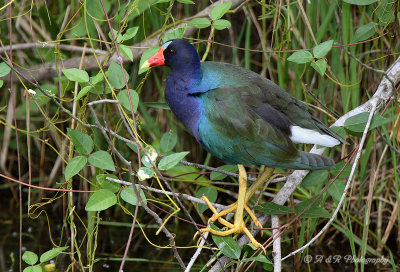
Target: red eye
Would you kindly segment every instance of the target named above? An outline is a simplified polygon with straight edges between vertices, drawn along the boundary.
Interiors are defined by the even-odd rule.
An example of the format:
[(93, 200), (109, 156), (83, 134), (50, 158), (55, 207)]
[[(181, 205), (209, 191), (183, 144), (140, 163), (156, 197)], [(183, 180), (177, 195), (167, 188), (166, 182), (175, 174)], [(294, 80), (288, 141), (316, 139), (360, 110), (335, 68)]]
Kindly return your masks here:
[(169, 55), (171, 55), (171, 56), (175, 54), (175, 50), (171, 49), (170, 51), (169, 49)]

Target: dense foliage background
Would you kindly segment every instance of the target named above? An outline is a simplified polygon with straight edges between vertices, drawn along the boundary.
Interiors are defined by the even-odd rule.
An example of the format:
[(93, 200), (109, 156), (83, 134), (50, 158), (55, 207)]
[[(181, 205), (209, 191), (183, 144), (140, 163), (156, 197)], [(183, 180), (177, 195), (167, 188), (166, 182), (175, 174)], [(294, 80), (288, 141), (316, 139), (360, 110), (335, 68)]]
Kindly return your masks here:
[[(257, 270), (311, 271), (324, 270), (399, 270), (400, 223), (400, 172), (399, 93), (396, 87), (400, 79), (398, 2), (386, 0), (259, 1), (194, 1), (188, 0), (70, 1), (0, 1), (0, 79), (1, 196), (0, 271), (117, 271), (120, 267), (127, 271), (171, 271), (187, 269), (219, 271), (219, 265), (239, 271)], [(266, 254), (254, 249), (238, 236), (225, 238), (209, 237), (201, 248), (192, 238), (198, 229), (206, 225), (211, 212), (197, 199), (205, 194), (214, 202), (227, 205), (235, 201), (237, 190), (237, 166), (227, 166), (204, 151), (170, 111), (164, 100), (164, 82), (169, 69), (140, 70), (140, 64), (155, 52), (162, 41), (184, 37), (194, 43), (201, 59), (228, 62), (248, 68), (272, 80), (315, 110), (314, 115), (329, 124), (335, 123), (335, 129), (350, 143), (330, 149), (324, 153), (337, 161), (337, 167), (330, 171), (313, 171), (303, 179), (305, 172), (276, 169), (273, 181), (250, 201), (266, 227), (255, 238), (266, 245)], [(249, 178), (254, 180), (263, 167), (248, 167)], [(288, 192), (289, 185), (301, 183), (296, 190), (285, 198), (282, 192)], [(276, 236), (272, 236), (270, 214), (274, 218)], [(300, 247), (301, 251), (281, 261), (286, 256)], [(304, 150), (309, 151), (311, 146), (300, 146)]]

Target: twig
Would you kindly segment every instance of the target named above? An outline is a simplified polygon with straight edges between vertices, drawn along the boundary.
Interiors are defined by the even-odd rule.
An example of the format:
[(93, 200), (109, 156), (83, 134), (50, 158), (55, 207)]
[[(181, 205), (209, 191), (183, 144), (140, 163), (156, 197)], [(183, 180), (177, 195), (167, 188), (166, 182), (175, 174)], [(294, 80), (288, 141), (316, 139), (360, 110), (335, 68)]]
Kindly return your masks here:
[(281, 240), (279, 232), (280, 232), (280, 226), (279, 219), (278, 215), (271, 215), (271, 219), (272, 233), (273, 237), (277, 236), (276, 237), (273, 242), (273, 254), (272, 252), (274, 263), (274, 272), (280, 272), (282, 268), (281, 255)]

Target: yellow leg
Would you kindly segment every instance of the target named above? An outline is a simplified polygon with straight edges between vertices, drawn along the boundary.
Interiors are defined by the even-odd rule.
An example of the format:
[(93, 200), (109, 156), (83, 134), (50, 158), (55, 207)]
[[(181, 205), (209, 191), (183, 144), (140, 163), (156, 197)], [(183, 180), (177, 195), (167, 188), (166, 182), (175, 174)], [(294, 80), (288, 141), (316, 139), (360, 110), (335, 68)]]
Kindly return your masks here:
[[(213, 234), (221, 236), (226, 236), (231, 234), (244, 232), (248, 236), (250, 240), (256, 248), (261, 248), (265, 251), (264, 247), (259, 243), (255, 239), (245, 225), (243, 219), (244, 209), (248, 212), (250, 216), (255, 223), (257, 227), (263, 227), (259, 221), (251, 210), (247, 205), (247, 203), (251, 197), (256, 191), (272, 174), (274, 169), (267, 167), (261, 175), (251, 187), (247, 191), (247, 175), (243, 166), (244, 165), (238, 165), (239, 171), (239, 184), (238, 201), (233, 204), (229, 208), (218, 213), (214, 207), (205, 196), (202, 197), (214, 214), (209, 221), (213, 222), (217, 220), (223, 225), (229, 229), (225, 231), (217, 231), (210, 228), (204, 228), (200, 230), (202, 233), (206, 232), (210, 232)], [(235, 209), (236, 211), (234, 219), (234, 224), (230, 223), (221, 217), (234, 211)]]

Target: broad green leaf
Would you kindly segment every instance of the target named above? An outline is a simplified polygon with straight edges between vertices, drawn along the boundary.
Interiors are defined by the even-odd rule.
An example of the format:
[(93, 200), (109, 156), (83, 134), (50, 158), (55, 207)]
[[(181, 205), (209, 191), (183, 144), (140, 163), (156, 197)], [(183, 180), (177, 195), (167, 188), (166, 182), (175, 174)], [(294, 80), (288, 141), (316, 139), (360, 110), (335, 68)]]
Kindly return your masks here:
[(360, 26), (356, 31), (353, 39), (352, 42), (355, 43), (357, 42), (366, 40), (373, 36), (376, 32), (376, 28), (378, 24), (374, 22), (373, 22), (368, 23), (368, 24)]
[(210, 14), (210, 18), (215, 21), (216, 20), (220, 19), (226, 12), (228, 12), (232, 5), (232, 2), (225, 2), (217, 5), (211, 10)]
[(223, 19), (219, 19), (215, 21), (214, 21), (213, 25), (215, 29), (219, 30), (223, 30), (224, 29), (229, 28), (231, 27), (231, 23), (227, 20)]
[(111, 156), (108, 152), (100, 150), (94, 153), (90, 156), (89, 155), (88, 161), (90, 164), (96, 167), (104, 170), (115, 171), (115, 168), (113, 160)]
[(328, 52), (332, 49), (333, 43), (334, 41), (332, 40), (328, 40), (330, 41), (326, 41), (318, 45), (313, 48), (313, 53), (314, 57), (318, 58), (322, 58), (326, 56)]
[(117, 198), (114, 193), (106, 189), (100, 189), (91, 195), (85, 207), (86, 212), (87, 211), (101, 211), (106, 209), (116, 204), (117, 202)]
[(2, 62), (1, 64), (0, 62), (0, 77), (2, 77), (8, 75), (11, 70), (11, 69), (6, 63)]
[(327, 191), (331, 195), (334, 200), (339, 201), (343, 193), (345, 188), (345, 184), (343, 181), (339, 180), (335, 180), (330, 187), (329, 187)]
[[(218, 193), (216, 189), (210, 186), (208, 187), (202, 187), (196, 192), (196, 196), (197, 198), (201, 198), (203, 195), (207, 197), (208, 198), (210, 202), (215, 202), (217, 199)], [(209, 208), (207, 205), (203, 204), (198, 204), (198, 207), (199, 211), (201, 214)]]
[(39, 263), (38, 265), (26, 267), (23, 271), (24, 272), (41, 272), (43, 271), (41, 266), (40, 265)]
[(260, 255), (253, 257), (248, 258), (241, 260), (241, 262), (245, 262), (244, 263), (253, 261), (269, 264), (273, 264), (271, 260), (268, 259), (265, 255), (261, 254)]
[[(126, 186), (122, 191), (120, 195), (123, 200), (128, 203), (132, 205), (136, 206), (137, 202), (137, 196), (132, 186)], [(147, 202), (143, 189), (140, 189), (140, 195), (141, 199), (144, 203), (148, 203)], [(137, 190), (139, 191), (140, 186), (136, 185)], [(139, 201), (139, 206), (141, 206), (141, 204)]]
[(93, 150), (93, 141), (91, 137), (85, 133), (80, 131), (69, 128), (67, 128), (68, 133), (71, 138), (72, 141), (76, 150), (80, 153), (84, 155), (89, 155)]
[(106, 189), (114, 193), (117, 193), (119, 190), (121, 186), (119, 183), (113, 182), (106, 179), (107, 177), (116, 179), (120, 179), (116, 176), (111, 174), (100, 174), (96, 176), (96, 179), (98, 183), (102, 189)]
[[(224, 165), (216, 168), (230, 172), (237, 172), (238, 170), (238, 169), (237, 165)], [(210, 179), (213, 180), (221, 180), (228, 176), (227, 175), (219, 172), (211, 172)]]
[(206, 18), (195, 18), (188, 22), (188, 26), (191, 26), (196, 27), (200, 29), (209, 27), (211, 24), (210, 20)]
[(143, 63), (156, 53), (160, 48), (161, 47), (151, 47), (145, 51), (142, 55), (140, 60), (139, 69), (138, 73), (139, 75), (149, 70), (151, 68), (146, 68), (142, 69), (141, 66), (142, 68)]
[[(363, 112), (350, 117), (345, 121), (344, 125), (345, 129), (351, 132), (358, 133), (362, 133), (364, 130), (369, 117), (370, 112)], [(390, 120), (390, 119), (383, 117), (378, 114), (375, 114), (372, 119), (369, 129), (370, 130), (383, 125), (391, 121)]]
[[(123, 90), (118, 93), (117, 97), (121, 104), (126, 110), (131, 111), (130, 103), (128, 94), (127, 90)], [(139, 101), (139, 97), (136, 91), (130, 89), (129, 92), (131, 98), (133, 110), (135, 114), (136, 112)]]
[(305, 177), (301, 183), (301, 186), (304, 187), (308, 187), (313, 186), (324, 183), (327, 180), (328, 176), (328, 171), (326, 170), (312, 170), (314, 171), (310, 171), (306, 177)]
[(86, 86), (80, 90), (78, 94), (74, 99), (75, 102), (78, 101), (90, 91), (93, 87), (89, 85), (87, 86)]
[(164, 43), (170, 40), (175, 39), (180, 39), (184, 37), (185, 27), (179, 27), (181, 28), (177, 28), (169, 32), (164, 35), (163, 40)]
[(80, 172), (87, 162), (87, 158), (82, 156), (77, 156), (70, 160), (65, 169), (65, 179), (68, 180)]
[[(103, 18), (105, 17), (103, 8), (100, 1), (89, 1), (86, 3), (86, 7), (89, 14), (96, 19), (100, 21), (97, 22), (100, 23)], [(103, 0), (104, 6), (106, 10), (107, 14), (109, 11), (111, 6), (109, 0)]]
[(195, 4), (193, 1), (189, 0), (176, 0), (179, 2), (185, 4)]
[[(241, 249), (237, 242), (230, 236), (220, 236), (212, 234), (212, 238), (214, 242), (224, 255), (230, 258), (235, 259), (239, 259), (241, 254)], [(220, 231), (220, 229), (213, 224), (211, 222), (210, 226), (212, 229)]]
[(342, 0), (345, 2), (350, 4), (359, 5), (369, 5), (378, 1), (379, 0)]
[(118, 31), (114, 29), (112, 29), (113, 36), (110, 31), (108, 34), (109, 38), (112, 42), (114, 39), (115, 38), (116, 38), (116, 42), (117, 44), (121, 43), (123, 39), (121, 33), (118, 34)]
[(311, 62), (310, 66), (313, 68), (322, 76), (324, 75), (327, 67), (327, 63), (322, 59), (320, 59), (314, 62)]
[[(319, 206), (321, 201), (321, 199), (317, 199), (316, 202), (311, 205), (308, 209), (304, 211), (300, 217), (303, 218), (330, 218), (331, 216), (329, 212), (323, 208)], [(307, 200), (304, 201), (296, 205), (295, 210), (296, 210), (296, 214), (298, 214), (304, 210), (315, 198), (314, 196), (314, 198)]]
[(40, 262), (43, 263), (51, 260), (52, 259), (56, 257), (60, 254), (69, 247), (67, 246), (64, 247), (54, 248), (44, 253), (40, 256)]
[(4, 82), (3, 80), (0, 80), (0, 88), (3, 86)]
[(152, 168), (144, 167), (140, 167), (138, 170), (137, 174), (136, 174), (140, 181), (142, 181), (153, 177), (155, 172), (154, 171)]
[(167, 132), (161, 137), (160, 143), (160, 146), (163, 152), (165, 153), (170, 151), (175, 147), (178, 138), (176, 133), (171, 131)]
[(397, 4), (397, 2), (392, 0), (381, 0), (380, 2), (379, 0), (378, 12), (377, 12), (379, 20), (382, 23), (389, 23), (390, 21), (394, 21), (394, 10), (397, 10), (396, 6)]
[[(331, 171), (331, 174), (335, 177), (342, 169), (344, 167), (345, 163), (346, 162), (342, 161), (337, 163), (336, 162), (335, 169), (334, 167)], [(351, 172), (352, 164), (350, 163), (351, 164), (347, 164), (347, 165), (341, 173), (338, 178), (348, 178)], [(357, 171), (357, 167), (355, 170), (355, 174), (356, 174), (358, 170)]]
[(292, 55), (287, 58), (287, 60), (295, 63), (302, 64), (307, 63), (311, 61), (312, 61), (313, 57), (311, 53), (308, 51), (302, 50), (300, 51), (294, 52)]
[(91, 82), (94, 86), (95, 85), (103, 80), (103, 74), (102, 72), (98, 72), (95, 76), (90, 77), (90, 84)]
[(65, 76), (71, 81), (75, 81), (81, 83), (88, 82), (89, 80), (89, 76), (87, 72), (83, 70), (75, 68), (71, 68), (69, 69), (63, 69), (62, 71)]
[(119, 51), (128, 59), (131, 61), (133, 61), (133, 54), (131, 49), (127, 46), (122, 44), (118, 44)]
[(37, 254), (33, 252), (29, 251), (25, 251), (23, 254), (22, 259), (24, 262), (30, 265), (34, 265), (38, 260), (39, 259)]
[(158, 165), (159, 170), (167, 170), (173, 167), (179, 163), (179, 161), (183, 159), (189, 152), (185, 151), (186, 152), (175, 153), (167, 156), (161, 159)]
[[(110, 76), (109, 74), (108, 79), (111, 85), (114, 89), (121, 89), (125, 87), (125, 83), (123, 73), (120, 65), (115, 62), (111, 61), (108, 71), (110, 71)], [(129, 81), (129, 74), (124, 70), (126, 76), (126, 80)]]
[(346, 132), (344, 128), (345, 127), (337, 126), (334, 126), (330, 127), (330, 129), (337, 133), (337, 134), (343, 138), (347, 137), (346, 136)]
[(136, 35), (138, 31), (139, 27), (135, 27), (137, 26), (133, 27), (132, 27), (126, 30), (124, 34), (122, 36), (123, 40), (125, 41), (130, 39), (136, 36)]
[(290, 208), (286, 206), (275, 204), (277, 203), (270, 202), (266, 202), (256, 206), (255, 205), (254, 209), (261, 212), (268, 214), (274, 215), (279, 214), (294, 213), (294, 211)]
[(209, 185), (209, 180), (204, 176), (200, 174), (197, 173), (202, 171), (194, 167), (190, 166), (182, 165), (179, 164), (172, 168), (167, 170), (166, 173), (171, 176), (174, 176), (174, 180), (177, 181), (184, 181), (195, 182)]

